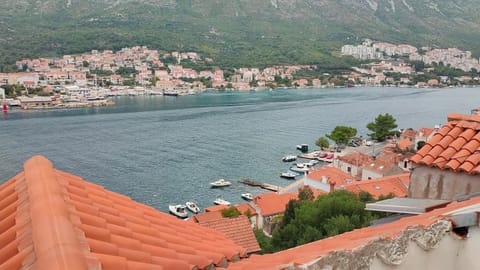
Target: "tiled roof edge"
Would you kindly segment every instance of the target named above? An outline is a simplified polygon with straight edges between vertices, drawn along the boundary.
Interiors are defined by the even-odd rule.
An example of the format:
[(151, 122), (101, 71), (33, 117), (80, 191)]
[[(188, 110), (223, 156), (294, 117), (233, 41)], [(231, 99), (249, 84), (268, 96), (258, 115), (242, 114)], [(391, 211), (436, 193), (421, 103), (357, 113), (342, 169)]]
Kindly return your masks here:
[[(359, 268), (370, 269), (372, 260), (375, 255), (388, 265), (399, 265), (408, 255), (409, 249), (408, 247), (410, 242), (414, 242), (421, 248), (426, 251), (436, 248), (445, 235), (451, 231), (452, 227), (452, 222), (446, 218), (444, 218), (433, 223), (425, 228), (420, 225), (406, 228), (398, 232), (397, 235), (381, 236), (357, 247), (350, 250), (346, 249), (336, 250), (318, 258), (310, 261), (295, 261), (295, 265), (305, 265), (307, 269), (331, 269), (332, 267), (340, 269), (357, 269)], [(363, 260), (359, 260), (359, 254), (363, 256), (368, 253), (371, 258)]]
[(55, 176), (52, 163), (42, 156), (34, 156), (24, 163), (25, 178), (28, 188), (28, 193), (30, 204), (30, 212), (32, 227), (32, 234), (35, 253), (37, 260), (35, 263), (34, 268), (38, 270), (58, 270), (62, 269), (81, 270), (87, 270), (88, 268), (86, 260), (80, 244), (77, 238), (77, 233), (69, 217), (69, 212), (65, 203), (63, 191)]

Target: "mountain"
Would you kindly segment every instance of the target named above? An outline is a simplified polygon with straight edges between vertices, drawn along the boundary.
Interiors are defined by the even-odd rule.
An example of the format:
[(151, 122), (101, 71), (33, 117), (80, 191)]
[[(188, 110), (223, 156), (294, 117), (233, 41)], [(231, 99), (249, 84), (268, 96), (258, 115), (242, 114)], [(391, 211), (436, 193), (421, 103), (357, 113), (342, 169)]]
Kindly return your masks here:
[(423, 46), (446, 47), (453, 46), (472, 51), (477, 56), (480, 52), (478, 30), (480, 26), (480, 4), (475, 0), (237, 0), (44, 0), (3, 0), (0, 16), (0, 65), (4, 67), (23, 57), (55, 56), (72, 53), (80, 53), (94, 49), (119, 49), (126, 46), (143, 45), (162, 50), (197, 51), (214, 58), (221, 66), (258, 65), (293, 63), (321, 63), (327, 66), (345, 65), (344, 60), (336, 58), (339, 48), (345, 44), (355, 44), (361, 42), (364, 38)]

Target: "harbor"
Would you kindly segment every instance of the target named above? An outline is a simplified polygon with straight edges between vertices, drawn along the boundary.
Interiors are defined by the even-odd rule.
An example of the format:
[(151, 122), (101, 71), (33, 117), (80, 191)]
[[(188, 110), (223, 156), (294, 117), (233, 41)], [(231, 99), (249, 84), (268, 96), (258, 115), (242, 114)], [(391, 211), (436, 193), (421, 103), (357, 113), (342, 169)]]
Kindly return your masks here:
[(279, 187), (279, 186), (261, 182), (256, 180), (250, 179), (240, 179), (239, 182), (246, 185), (257, 187), (271, 191), (277, 192), (279, 191), (281, 187)]
[[(289, 186), (294, 180), (281, 178), (280, 173), (287, 172), (294, 162), (304, 163), (309, 160), (299, 158), (292, 162), (282, 162), (282, 156), (303, 154), (295, 148), (298, 143), (308, 143), (311, 152), (315, 150), (314, 141), (328, 133), (337, 125), (351, 126), (358, 129), (359, 134), (367, 134), (365, 124), (381, 112), (388, 112), (395, 116), (399, 126), (416, 128), (444, 123), (449, 112), (468, 112), (478, 105), (479, 89), (467, 89), (429, 90), (386, 88), (346, 89), (299, 90), (282, 90), (258, 92), (208, 92), (198, 95), (175, 97), (152, 96), (116, 97), (114, 106), (65, 110), (23, 110), (9, 111), (8, 120), (1, 120), (2, 135), (8, 139), (0, 148), (0, 153), (4, 158), (0, 168), (4, 173), (4, 180), (11, 178), (23, 169), (23, 161), (40, 153), (51, 159), (58, 168), (130, 197), (165, 212), (169, 211), (168, 206), (192, 201), (202, 208), (213, 205), (213, 200), (220, 196), (235, 205), (246, 201), (240, 195), (248, 192), (255, 196), (274, 191), (240, 183), (239, 179), (251, 179), (281, 187)], [(211, 188), (210, 183), (222, 178), (232, 180), (232, 185), (224, 188)], [(341, 110), (350, 112), (342, 120), (335, 120)], [(415, 103), (433, 104), (419, 108)], [(312, 117), (321, 113), (322, 117)], [(41, 143), (45, 141), (53, 142), (49, 144)]]

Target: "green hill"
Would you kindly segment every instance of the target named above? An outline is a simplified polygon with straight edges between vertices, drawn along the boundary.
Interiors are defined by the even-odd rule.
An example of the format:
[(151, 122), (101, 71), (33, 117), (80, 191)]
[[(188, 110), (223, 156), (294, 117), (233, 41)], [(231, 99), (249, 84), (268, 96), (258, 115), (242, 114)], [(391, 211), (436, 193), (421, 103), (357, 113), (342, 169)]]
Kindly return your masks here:
[(80, 53), (94, 49), (115, 49), (135, 45), (144, 45), (161, 50), (197, 51), (214, 58), (220, 66), (258, 66), (291, 63), (318, 63), (331, 67), (348, 65), (347, 60), (335, 58), (343, 44), (355, 44), (366, 38), (385, 41), (442, 47), (454, 46), (473, 51), (477, 56), (480, 52), (480, 37), (477, 33), (480, 26), (480, 5), (474, 0), (449, 1), (445, 0), (317, 0), (204, 0), (200, 1), (188, 0), (46, 0), (42, 1), (26, 0), (3, 0), (0, 16), (0, 67), (25, 57), (56, 56), (73, 53)]

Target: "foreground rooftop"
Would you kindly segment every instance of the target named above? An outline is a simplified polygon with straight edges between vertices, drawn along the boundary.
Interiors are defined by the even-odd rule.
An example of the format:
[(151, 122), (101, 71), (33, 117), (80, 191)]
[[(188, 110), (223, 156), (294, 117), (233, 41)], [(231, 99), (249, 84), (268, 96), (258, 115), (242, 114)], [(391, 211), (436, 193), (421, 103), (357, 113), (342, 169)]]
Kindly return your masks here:
[(246, 254), (246, 250), (229, 239), (225, 234), (193, 223), (184, 221), (132, 200), (128, 197), (106, 190), (102, 187), (85, 181), (79, 177), (53, 168), (52, 163), (42, 156), (35, 156), (24, 163), (24, 171), (20, 173), (0, 186), (0, 269), (30, 269), (43, 270), (68, 269), (72, 270), (81, 269), (211, 269), (218, 267), (226, 267), (229, 262), (238, 260)]

